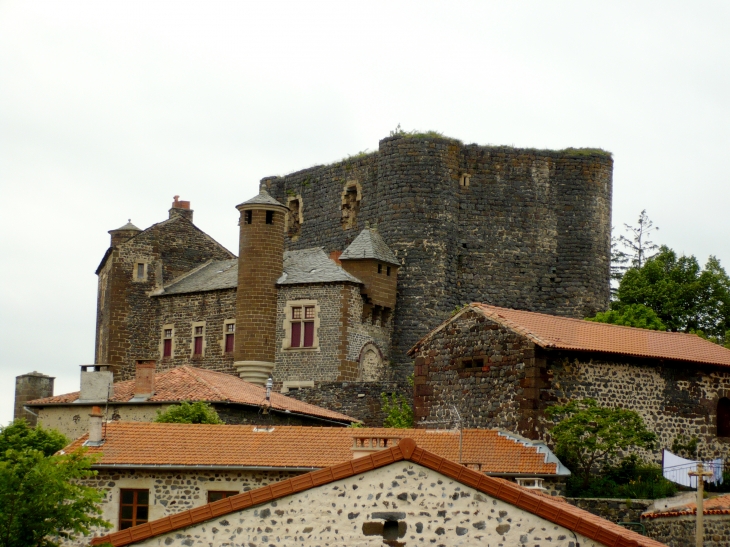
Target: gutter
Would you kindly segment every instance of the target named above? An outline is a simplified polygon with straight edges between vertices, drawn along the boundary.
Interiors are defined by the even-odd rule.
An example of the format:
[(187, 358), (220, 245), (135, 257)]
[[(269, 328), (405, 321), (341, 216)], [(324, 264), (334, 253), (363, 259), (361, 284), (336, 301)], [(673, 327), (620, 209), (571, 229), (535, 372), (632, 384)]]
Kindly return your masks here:
[(276, 466), (258, 466), (236, 465), (195, 465), (173, 464), (93, 464), (91, 469), (130, 469), (179, 470), (196, 470), (201, 471), (205, 470), (216, 471), (239, 471), (243, 470), (260, 471), (296, 471), (309, 472), (323, 469), (323, 467), (298, 467)]

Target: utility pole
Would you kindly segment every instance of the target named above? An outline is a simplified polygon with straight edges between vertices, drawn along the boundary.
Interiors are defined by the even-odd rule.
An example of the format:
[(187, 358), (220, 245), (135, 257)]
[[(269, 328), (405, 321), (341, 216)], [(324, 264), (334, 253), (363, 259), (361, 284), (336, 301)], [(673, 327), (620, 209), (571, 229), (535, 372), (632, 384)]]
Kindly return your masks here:
[(704, 471), (702, 462), (698, 462), (696, 471), (689, 471), (689, 476), (697, 476), (697, 500), (696, 504), (697, 508), (696, 519), (696, 547), (703, 547), (704, 538), (703, 509), (704, 483), (704, 477), (713, 476), (712, 471)]

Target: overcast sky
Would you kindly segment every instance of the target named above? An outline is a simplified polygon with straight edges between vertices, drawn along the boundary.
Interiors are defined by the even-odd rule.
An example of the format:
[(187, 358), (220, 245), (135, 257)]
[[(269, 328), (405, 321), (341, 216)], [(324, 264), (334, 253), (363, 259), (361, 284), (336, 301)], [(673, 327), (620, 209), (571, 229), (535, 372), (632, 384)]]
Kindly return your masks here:
[(0, 423), (11, 421), (15, 375), (35, 370), (56, 376), (56, 395), (78, 389), (79, 365), (93, 362), (97, 266), (109, 244), (108, 231), (131, 221), (142, 229), (166, 218), (174, 194), (192, 202), (197, 225), (231, 250), (237, 252), (237, 204), (255, 194), (259, 179), (341, 159), (364, 150), (372, 151), (399, 123), (403, 129), (437, 130), (466, 142), (542, 148), (599, 147), (614, 153), (613, 225), (634, 222), (643, 208), (660, 228), (655, 240), (704, 261), (712, 253), (730, 268), (728, 149), (730, 144), (730, 2), (713, 2), (487, 2), (342, 2), (169, 2), (139, 1), (40, 2), (0, 0), (0, 388)]

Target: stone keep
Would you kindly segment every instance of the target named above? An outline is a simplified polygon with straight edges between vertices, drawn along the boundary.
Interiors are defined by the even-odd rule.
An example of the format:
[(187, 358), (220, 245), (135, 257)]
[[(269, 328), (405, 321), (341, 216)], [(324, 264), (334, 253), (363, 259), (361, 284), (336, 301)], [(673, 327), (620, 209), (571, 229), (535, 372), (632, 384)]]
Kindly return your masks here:
[(321, 245), (328, 252), (344, 250), (368, 223), (378, 226), (378, 231), (400, 261), (392, 345), (393, 360), (404, 376), (409, 372), (409, 360), (404, 354), (418, 339), (449, 316), (454, 307), (473, 301), (582, 319), (608, 307), (609, 295), (612, 163), (611, 154), (598, 150), (575, 150), (554, 151), (468, 145), (450, 139), (395, 136), (381, 140), (378, 151), (325, 166), (317, 166), (282, 177), (267, 177), (260, 183), (275, 199), (288, 205), (286, 249), (302, 249)]

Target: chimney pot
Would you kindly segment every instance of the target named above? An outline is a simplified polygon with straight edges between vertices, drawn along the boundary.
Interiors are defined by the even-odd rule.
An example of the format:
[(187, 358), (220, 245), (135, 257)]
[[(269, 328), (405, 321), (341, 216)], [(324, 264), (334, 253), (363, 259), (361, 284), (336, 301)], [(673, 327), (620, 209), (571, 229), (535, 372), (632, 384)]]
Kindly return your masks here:
[(135, 381), (135, 388), (134, 399), (147, 399), (154, 394), (155, 373), (156, 361), (152, 360), (136, 360)]
[(178, 200), (179, 196), (174, 196), (174, 200), (170, 209), (169, 210), (169, 218), (172, 218), (176, 216), (181, 216), (185, 218), (191, 222), (193, 221), (193, 212), (190, 208), (190, 201), (184, 201)]

